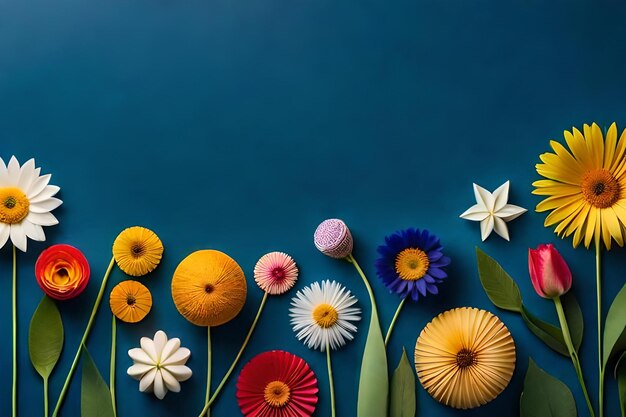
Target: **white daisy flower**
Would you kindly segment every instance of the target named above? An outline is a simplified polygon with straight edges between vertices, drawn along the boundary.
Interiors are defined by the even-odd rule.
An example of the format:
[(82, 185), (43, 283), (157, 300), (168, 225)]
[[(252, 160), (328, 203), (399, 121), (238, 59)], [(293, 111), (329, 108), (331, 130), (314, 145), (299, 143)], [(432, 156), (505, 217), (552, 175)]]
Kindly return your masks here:
[(27, 238), (37, 241), (45, 241), (45, 235), (42, 226), (50, 226), (58, 224), (58, 220), (50, 212), (61, 205), (62, 201), (54, 197), (61, 188), (49, 184), (51, 174), (40, 175), (40, 168), (36, 168), (34, 159), (28, 160), (22, 167), (13, 155), (7, 166), (2, 158), (0, 158), (0, 249), (4, 246), (10, 237), (14, 246), (24, 252), (27, 250)]
[(143, 336), (140, 341), (141, 348), (133, 348), (128, 351), (129, 356), (133, 359), (134, 363), (127, 371), (128, 375), (139, 381), (139, 391), (144, 392), (153, 392), (157, 398), (163, 399), (168, 391), (179, 392), (181, 387), (179, 382), (185, 381), (193, 375), (191, 369), (185, 365), (191, 353), (188, 348), (180, 347), (180, 339), (176, 338), (168, 339), (166, 333), (160, 330), (155, 333), (154, 340)]
[(297, 292), (296, 296), (292, 299), (290, 313), (291, 323), (298, 339), (303, 341), (309, 348), (325, 351), (328, 345), (334, 351), (354, 338), (354, 334), (358, 328), (352, 323), (360, 320), (361, 309), (353, 306), (357, 303), (357, 299), (344, 287), (334, 281), (324, 280), (321, 284), (317, 282)]

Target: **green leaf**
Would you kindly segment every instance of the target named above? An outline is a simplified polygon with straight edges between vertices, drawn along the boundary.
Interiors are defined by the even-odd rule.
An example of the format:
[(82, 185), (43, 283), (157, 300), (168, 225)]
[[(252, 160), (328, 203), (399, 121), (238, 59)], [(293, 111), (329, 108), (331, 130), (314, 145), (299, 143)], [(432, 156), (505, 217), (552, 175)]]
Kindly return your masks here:
[(604, 338), (603, 364), (606, 365), (613, 354), (622, 351), (626, 348), (626, 286), (625, 284), (615, 298), (609, 310), (605, 321)]
[(582, 311), (573, 293), (570, 292), (561, 297), (563, 307), (574, 347), (578, 351), (582, 343), (584, 330), (584, 324)]
[(416, 383), (413, 368), (409, 362), (404, 347), (403, 349), (402, 356), (398, 365), (393, 374), (391, 382), (390, 407), (390, 412), (389, 417), (415, 417), (416, 407)]
[(560, 328), (555, 326), (540, 319), (534, 315), (522, 304), (521, 314), (523, 319), (529, 330), (545, 343), (549, 347), (564, 356), (569, 357), (569, 353)]
[(385, 345), (376, 309), (372, 302), (372, 310), (369, 328), (362, 360), (358, 394), (357, 411), (357, 417), (376, 417), (387, 416), (388, 408), (388, 396), (389, 386), (387, 360)]
[(513, 280), (495, 260), (489, 256), (479, 248), (477, 246), (476, 251), (479, 275), (481, 283), (490, 300), (499, 308), (520, 313), (522, 306), (522, 300), (519, 288)]
[(622, 417), (626, 417), (626, 350), (621, 356), (617, 363), (615, 370), (615, 378), (617, 379), (620, 405), (621, 413)]
[(532, 358), (529, 358), (529, 364), (520, 401), (520, 417), (577, 417), (577, 411), (574, 398), (568, 387), (560, 381), (547, 373), (536, 365)]
[(33, 366), (42, 378), (47, 379), (51, 374), (60, 356), (63, 347), (64, 337), (64, 331), (61, 316), (55, 302), (51, 298), (44, 296), (34, 313), (31, 319), (29, 330), (29, 355)]
[(81, 396), (81, 417), (114, 417), (111, 395), (109, 389), (99, 372), (93, 360), (86, 347), (83, 344), (82, 349), (83, 366), (82, 373)]

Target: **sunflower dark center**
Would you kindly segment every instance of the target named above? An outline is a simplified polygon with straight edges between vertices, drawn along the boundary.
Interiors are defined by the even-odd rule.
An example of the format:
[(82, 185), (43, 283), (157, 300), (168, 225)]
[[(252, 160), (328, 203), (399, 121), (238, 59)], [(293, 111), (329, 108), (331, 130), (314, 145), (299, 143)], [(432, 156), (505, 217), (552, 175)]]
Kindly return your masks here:
[(610, 171), (603, 169), (597, 169), (585, 173), (582, 179), (581, 188), (583, 198), (591, 205), (598, 208), (604, 208), (611, 207), (615, 202), (621, 198), (621, 188), (620, 184)]
[(601, 195), (604, 192), (605, 188), (605, 184), (601, 182), (597, 183), (592, 187), (593, 193), (597, 196)]
[(205, 291), (208, 295), (209, 294), (213, 292), (215, 288), (214, 285), (209, 283), (205, 285)]
[(133, 257), (138, 258), (142, 256), (145, 252), (145, 247), (143, 244), (139, 243), (136, 243), (132, 245), (131, 250)]
[(135, 305), (136, 301), (136, 299), (133, 295), (129, 294), (128, 294), (126, 298), (126, 301), (127, 305), (131, 306)]
[(466, 368), (472, 365), (476, 362), (476, 358), (475, 354), (471, 351), (467, 349), (463, 348), (457, 353), (456, 358), (457, 365), (461, 368)]

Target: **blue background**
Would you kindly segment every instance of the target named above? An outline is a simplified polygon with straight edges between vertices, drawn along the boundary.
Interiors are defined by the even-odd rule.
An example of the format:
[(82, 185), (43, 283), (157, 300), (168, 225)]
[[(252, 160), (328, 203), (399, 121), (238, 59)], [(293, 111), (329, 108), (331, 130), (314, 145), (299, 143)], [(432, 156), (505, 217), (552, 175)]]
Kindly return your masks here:
[[(19, 405), (21, 417), (42, 415), (42, 384), (28, 361), (27, 342), (28, 322), (42, 294), (33, 277), (33, 264), (40, 251), (52, 243), (70, 243), (82, 249), (92, 265), (92, 280), (82, 297), (60, 304), (66, 329), (65, 351), (51, 381), (51, 404), (56, 399), (82, 333), (116, 234), (126, 226), (142, 224), (158, 232), (166, 247), (163, 263), (143, 281), (154, 294), (154, 309), (141, 324), (118, 326), (118, 416), (161, 415), (196, 416), (202, 404), (205, 386), (205, 330), (187, 323), (177, 312), (170, 296), (170, 279), (177, 264), (190, 252), (205, 248), (221, 249), (236, 259), (247, 273), (250, 298), (237, 320), (214, 330), (214, 381), (222, 375), (238, 349), (262, 296), (252, 279), (253, 265), (267, 251), (282, 250), (292, 254), (302, 270), (297, 288), (325, 278), (338, 279), (355, 293), (367, 317), (370, 306), (364, 288), (352, 266), (323, 256), (313, 247), (312, 234), (320, 220), (339, 216), (347, 221), (356, 239), (355, 253), (373, 282), (385, 328), (399, 300), (378, 282), (374, 272), (375, 249), (386, 234), (410, 226), (428, 228), (439, 235), (453, 264), (439, 296), (429, 297), (403, 311), (390, 346), (390, 368), (395, 368), (403, 345), (411, 352), (421, 328), (435, 315), (454, 306), (478, 306), (497, 313), (515, 336), (518, 363), (512, 382), (500, 397), (480, 409), (462, 412), (439, 405), (418, 386), (419, 416), (516, 415), (529, 354), (542, 367), (568, 384), (576, 397), (580, 415), (588, 415), (570, 362), (549, 350), (526, 329), (519, 316), (495, 309), (484, 294), (477, 277), (474, 249), (478, 245), (498, 260), (517, 280), (529, 309), (556, 323), (553, 305), (534, 294), (527, 273), (527, 248), (553, 241), (574, 270), (574, 290), (585, 312), (586, 336), (581, 353), (594, 403), (597, 395), (594, 256), (583, 248), (574, 249), (542, 226), (545, 216), (532, 210), (540, 198), (530, 195), (539, 154), (548, 150), (548, 139), (562, 140), (562, 131), (594, 120), (605, 128), (614, 120), (626, 127), (626, 24), (626, 3), (594, 1), (355, 1), (315, 0), (188, 1), (0, 0), (0, 156), (6, 160), (14, 153), (23, 162), (32, 156), (61, 188), (60, 226), (46, 229), (48, 243), (29, 243), (29, 253), (19, 255)], [(138, 383), (124, 374), (131, 362), (125, 352), (161, 328), (192, 350), (193, 378), (163, 401), (138, 392)], [(270, 299), (243, 362), (268, 349), (285, 349), (306, 358), (318, 376), (321, 390), (317, 416), (330, 415), (324, 354), (312, 351), (296, 340), (288, 322), (288, 304), (295, 292)], [(510, 178), (512, 202), (531, 210), (510, 225), (511, 244), (494, 235), (482, 245), (477, 224), (457, 218), (473, 202), (472, 181), (492, 190)], [(10, 246), (0, 250), (0, 415), (10, 413)], [(339, 416), (354, 416), (360, 355), (364, 344), (366, 319), (355, 341), (333, 355)], [(111, 313), (104, 302), (88, 345), (103, 375), (108, 373)], [(624, 251), (616, 248), (605, 258), (605, 309), (623, 283)], [(215, 417), (238, 415), (233, 378), (212, 411)], [(76, 374), (62, 416), (79, 416), (80, 376)], [(609, 375), (607, 387), (607, 416), (618, 415), (616, 387)], [(110, 285), (126, 278), (116, 269)]]

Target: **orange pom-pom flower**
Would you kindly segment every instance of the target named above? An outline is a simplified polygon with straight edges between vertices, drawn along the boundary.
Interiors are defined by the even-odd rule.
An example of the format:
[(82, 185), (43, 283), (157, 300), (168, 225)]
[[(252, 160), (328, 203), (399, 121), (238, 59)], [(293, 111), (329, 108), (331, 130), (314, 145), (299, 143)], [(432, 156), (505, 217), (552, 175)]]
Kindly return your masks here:
[(35, 274), (38, 283), (47, 296), (57, 300), (67, 300), (75, 297), (82, 293), (88, 284), (90, 276), (90, 268), (87, 260), (81, 251), (74, 247), (66, 244), (58, 244), (50, 247), (42, 252), (36, 262), (35, 269)]

